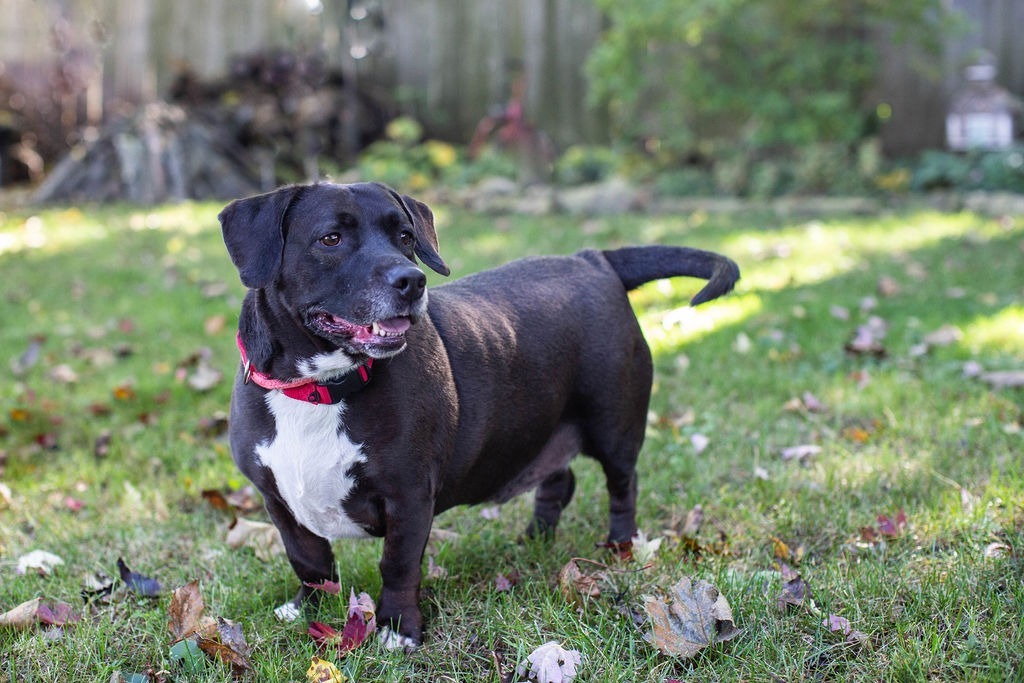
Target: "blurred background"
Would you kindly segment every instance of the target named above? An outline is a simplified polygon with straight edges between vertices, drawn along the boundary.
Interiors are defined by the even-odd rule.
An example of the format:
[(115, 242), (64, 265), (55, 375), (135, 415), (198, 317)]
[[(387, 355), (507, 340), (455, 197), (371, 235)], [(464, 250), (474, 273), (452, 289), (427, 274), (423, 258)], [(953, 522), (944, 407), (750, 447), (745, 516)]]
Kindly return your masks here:
[[(660, 192), (679, 195), (775, 196), (790, 193), (842, 194), (987, 184), (987, 189), (1023, 189), (1019, 95), (1024, 89), (1024, 0), (827, 0), (746, 2), (723, 0), (322, 0), (4, 0), (0, 32), (0, 187), (35, 187), (38, 200), (218, 198), (325, 175), (366, 175), (415, 189), (437, 181), (468, 182), (505, 171), (521, 182), (587, 183), (613, 174), (656, 181)], [(958, 144), (950, 127), (958, 106), (972, 115)], [(978, 154), (992, 152), (998, 160), (984, 162)]]

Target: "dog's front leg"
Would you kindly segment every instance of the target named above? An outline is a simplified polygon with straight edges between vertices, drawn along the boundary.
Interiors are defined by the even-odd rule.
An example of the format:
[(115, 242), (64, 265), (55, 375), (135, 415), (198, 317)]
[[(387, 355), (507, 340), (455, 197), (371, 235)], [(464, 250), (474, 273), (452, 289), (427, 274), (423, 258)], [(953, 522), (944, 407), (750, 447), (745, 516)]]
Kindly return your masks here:
[(337, 580), (337, 572), (332, 548), (328, 540), (314, 534), (297, 522), (285, 504), (274, 496), (265, 496), (265, 506), (271, 519), (281, 534), (289, 561), (301, 582), (300, 588), (294, 598), (275, 609), (275, 615), (283, 621), (295, 621), (304, 605), (314, 609), (323, 593), (309, 586)]
[(397, 502), (389, 501), (386, 505), (387, 525), (380, 564), (383, 585), (380, 600), (377, 606), (378, 623), (382, 625), (381, 640), (388, 649), (413, 649), (421, 643), (423, 623), (419, 605), (419, 591), (422, 578), (422, 559), (431, 528), (434, 509), (432, 501), (410, 506), (409, 501)]

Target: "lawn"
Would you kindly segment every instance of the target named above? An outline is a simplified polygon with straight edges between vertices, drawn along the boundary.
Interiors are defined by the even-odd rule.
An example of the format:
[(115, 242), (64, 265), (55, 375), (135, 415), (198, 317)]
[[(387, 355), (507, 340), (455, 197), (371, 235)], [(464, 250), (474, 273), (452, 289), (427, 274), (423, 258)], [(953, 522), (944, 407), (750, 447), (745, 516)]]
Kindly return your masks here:
[[(1024, 218), (939, 213), (909, 208), (869, 217), (788, 218), (765, 212), (724, 216), (491, 217), (435, 206), (442, 253), (456, 277), (524, 255), (649, 242), (682, 244), (721, 251), (739, 262), (744, 277), (734, 294), (696, 309), (686, 308), (698, 280), (652, 282), (632, 295), (658, 367), (642, 464), (639, 520), (649, 557), (621, 563), (594, 545), (604, 539), (606, 496), (594, 462), (577, 460), (578, 491), (553, 542), (515, 542), (531, 508), (525, 497), (499, 508), (454, 509), (435, 520), (442, 533), (429, 547), (431, 575), (424, 583), (425, 645), (415, 653), (388, 652), (371, 640), (343, 658), (319, 651), (303, 624), (278, 624), (272, 612), (298, 585), (283, 555), (261, 560), (251, 548), (232, 549), (224, 541), (234, 514), (265, 522), (264, 512), (221, 510), (201, 494), (245, 487), (230, 458), (223, 428), (237, 356), (233, 338), (241, 285), (221, 243), (215, 204), (185, 204), (149, 210), (129, 207), (61, 208), (0, 214), (0, 613), (35, 598), (69, 604), (81, 619), (62, 627), (0, 628), (0, 681), (147, 680), (222, 681), (232, 676), (225, 663), (174, 663), (168, 626), (172, 590), (198, 579), (207, 613), (237, 622), (251, 650), (249, 680), (304, 680), (314, 654), (332, 660), (354, 681), (501, 681), (536, 647), (552, 639), (582, 655), (578, 681), (1019, 680), (1024, 672), (1024, 388), (1012, 385), (1024, 369)], [(686, 659), (666, 655), (646, 641), (645, 596), (660, 597), (682, 576), (709, 581), (729, 600), (739, 635)], [(328, 600), (318, 619), (341, 629), (350, 588), (377, 596), (379, 541), (337, 543), (343, 597)], [(161, 585), (148, 597), (119, 584), (107, 596), (89, 593), (98, 578), (118, 575), (118, 560)], [(580, 568), (595, 575), (600, 594), (586, 599), (559, 585), (559, 570), (578, 556)], [(20, 557), (42, 549), (64, 560), (50, 571), (16, 571)]]

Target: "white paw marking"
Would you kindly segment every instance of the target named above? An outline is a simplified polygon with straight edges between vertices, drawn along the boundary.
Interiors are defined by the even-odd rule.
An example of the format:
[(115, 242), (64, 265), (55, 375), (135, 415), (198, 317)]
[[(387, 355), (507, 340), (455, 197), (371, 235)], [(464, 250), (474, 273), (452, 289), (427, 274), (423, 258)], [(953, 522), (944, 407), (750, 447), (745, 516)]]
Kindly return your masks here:
[(395, 650), (400, 649), (409, 652), (415, 651), (420, 646), (416, 640), (400, 634), (385, 626), (380, 628), (378, 633), (381, 644), (388, 650)]
[(278, 620), (287, 623), (296, 621), (300, 615), (300, 610), (293, 602), (288, 602), (274, 609), (274, 613)]

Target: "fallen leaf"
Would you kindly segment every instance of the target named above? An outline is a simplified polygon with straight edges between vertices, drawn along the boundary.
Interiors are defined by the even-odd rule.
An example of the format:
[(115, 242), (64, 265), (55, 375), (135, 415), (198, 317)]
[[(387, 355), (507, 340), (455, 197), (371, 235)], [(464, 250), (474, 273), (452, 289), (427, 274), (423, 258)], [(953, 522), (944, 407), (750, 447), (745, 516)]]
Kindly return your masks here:
[(1004, 543), (994, 542), (987, 545), (984, 551), (984, 557), (987, 559), (997, 559), (1007, 557), (1011, 555), (1012, 551), (1011, 547)]
[(100, 571), (86, 577), (83, 582), (80, 594), (83, 600), (87, 602), (91, 600), (97, 599), (102, 601), (109, 597), (113, 591), (115, 582), (109, 575), (102, 571)]
[(814, 394), (809, 391), (805, 391), (802, 395), (802, 401), (808, 412), (815, 413), (823, 413), (828, 411), (828, 407), (817, 398)]
[(505, 592), (510, 591), (518, 582), (519, 578), (519, 574), (517, 571), (513, 571), (508, 574), (499, 573), (495, 578), (494, 584), (497, 592)]
[(791, 554), (789, 547), (784, 541), (772, 535), (771, 539), (773, 546), (773, 557), (784, 561), (789, 559)]
[(35, 598), (20, 604), (7, 612), (0, 614), (0, 627), (18, 630), (26, 630), (40, 626), (60, 626), (79, 621), (81, 618), (68, 603), (58, 602), (51, 606), (44, 602), (42, 598)]
[(326, 580), (322, 582), (315, 584), (304, 582), (304, 585), (315, 590), (320, 590), (332, 595), (339, 595), (341, 591), (341, 587), (339, 583), (334, 581)]
[(487, 520), (497, 520), (500, 516), (500, 506), (489, 506), (481, 509), (480, 514), (481, 517)]
[(903, 509), (900, 509), (894, 518), (890, 518), (882, 513), (877, 516), (878, 528), (880, 535), (891, 537), (896, 537), (906, 530), (907, 524), (907, 518)]
[(785, 611), (791, 607), (799, 607), (803, 605), (805, 600), (809, 597), (810, 593), (809, 585), (800, 575), (794, 572), (787, 565), (783, 564), (783, 576), (784, 584), (782, 590), (777, 598), (777, 603), (780, 609)]
[(333, 647), (337, 650), (338, 656), (344, 656), (361, 645), (376, 629), (375, 612), (375, 604), (368, 594), (360, 593), (358, 597), (352, 589), (350, 596), (348, 618), (344, 627), (340, 632), (328, 625), (321, 622), (311, 622), (307, 632), (317, 644), (324, 648)]
[(38, 624), (38, 616), (39, 607), (42, 603), (42, 598), (35, 598), (25, 602), (4, 613), (0, 614), (0, 627), (11, 628), (18, 630), (24, 630), (32, 628)]
[(857, 356), (866, 355), (881, 359), (887, 355), (886, 349), (882, 342), (887, 330), (887, 326), (880, 318), (872, 317), (867, 324), (858, 326), (851, 338), (844, 347), (848, 354)]
[(731, 609), (727, 600), (713, 585), (703, 580), (692, 581), (689, 577), (683, 577), (672, 588), (668, 602), (649, 597), (645, 598), (644, 608), (650, 619), (652, 630), (645, 638), (665, 654), (690, 658), (708, 646), (735, 638), (741, 632), (735, 625)]
[(223, 379), (223, 372), (219, 369), (212, 366), (203, 358), (197, 365), (195, 369), (188, 377), (188, 383), (191, 388), (200, 393), (209, 391), (221, 383)]
[(72, 384), (78, 382), (78, 375), (68, 364), (59, 364), (51, 369), (49, 373), (49, 378), (57, 384)]
[(137, 573), (130, 570), (125, 563), (122, 558), (118, 558), (117, 564), (121, 580), (125, 583), (129, 590), (145, 597), (154, 597), (160, 594), (162, 588), (158, 581), (149, 577)]
[(272, 557), (285, 553), (284, 544), (279, 532), (276, 527), (268, 523), (250, 521), (243, 518), (236, 518), (229, 527), (225, 541), (230, 548), (237, 549), (244, 547), (251, 548), (260, 561), (269, 561)]
[(819, 455), (823, 450), (821, 446), (810, 444), (802, 444), (781, 449), (781, 456), (784, 461), (795, 460), (800, 463), (803, 464), (814, 456)]
[(877, 290), (879, 295), (886, 298), (892, 297), (898, 295), (901, 291), (901, 286), (895, 279), (890, 276), (883, 276), (879, 278), (877, 285)]
[(10, 365), (12, 372), (15, 376), (21, 376), (27, 373), (32, 367), (36, 365), (40, 357), (40, 352), (46, 337), (38, 335), (30, 338), (28, 346), (22, 354), (16, 359), (12, 359)]
[(868, 644), (869, 639), (868, 635), (860, 631), (854, 630), (846, 618), (833, 614), (829, 614), (821, 623), (832, 632), (839, 633), (845, 637), (846, 642), (863, 647)]
[(227, 321), (226, 315), (222, 314), (215, 314), (204, 321), (204, 332), (209, 336), (214, 336), (223, 331)]
[(109, 455), (112, 438), (112, 434), (110, 430), (105, 430), (96, 437), (94, 442), (93, 453), (94, 457), (98, 460), (104, 459)]
[(130, 383), (126, 383), (117, 386), (113, 389), (112, 394), (113, 398), (118, 401), (130, 401), (134, 399), (136, 395), (134, 387)]
[(519, 676), (538, 683), (568, 683), (574, 679), (577, 674), (577, 667), (581, 665), (581, 654), (576, 650), (566, 650), (557, 641), (550, 641), (537, 648), (517, 667), (516, 671)]
[(645, 564), (653, 560), (661, 546), (663, 539), (659, 537), (655, 538), (649, 538), (644, 531), (638, 531), (632, 540), (633, 546), (633, 555), (635, 560), (641, 564)]
[(686, 536), (694, 537), (697, 536), (704, 521), (704, 512), (701, 504), (696, 504), (687, 514), (681, 533)]
[(1013, 370), (1011, 371), (997, 371), (987, 372), (980, 374), (980, 380), (996, 388), (1003, 388), (1020, 387), (1024, 386), (1024, 370)]
[(332, 662), (313, 656), (310, 666), (306, 673), (308, 683), (344, 683), (348, 680)]
[(172, 643), (196, 634), (206, 638), (213, 638), (217, 633), (217, 621), (211, 617), (204, 615), (205, 606), (197, 579), (173, 591), (168, 610), (170, 618), (168, 628), (172, 637)]
[(251, 668), (249, 647), (245, 639), (241, 626), (218, 616), (216, 629), (217, 639), (198, 636), (196, 640), (199, 647), (207, 656), (218, 659), (231, 666), (234, 676), (238, 678)]
[(591, 599), (597, 598), (600, 594), (601, 573), (590, 574), (586, 573), (580, 568), (578, 560), (574, 558), (564, 565), (559, 574), (558, 579), (561, 592), (564, 598), (570, 603), (580, 607), (585, 607), (587, 602)]
[(960, 341), (963, 337), (963, 332), (957, 326), (947, 324), (926, 335), (923, 339), (923, 343), (929, 346), (939, 346), (941, 347), (948, 346)]
[(830, 315), (837, 320), (846, 321), (850, 319), (850, 313), (848, 308), (837, 305), (830, 305)]
[(696, 433), (690, 436), (690, 442), (693, 449), (696, 454), (699, 454), (706, 450), (711, 440), (705, 435), (700, 433)]
[(435, 580), (447, 577), (448, 573), (447, 569), (435, 563), (434, 556), (431, 554), (427, 556), (428, 562), (428, 566), (424, 577)]
[(63, 559), (56, 555), (47, 551), (41, 550), (34, 550), (18, 558), (16, 569), (16, 574), (20, 575), (24, 575), (30, 572), (35, 573), (43, 577), (52, 574), (55, 568), (64, 563)]

